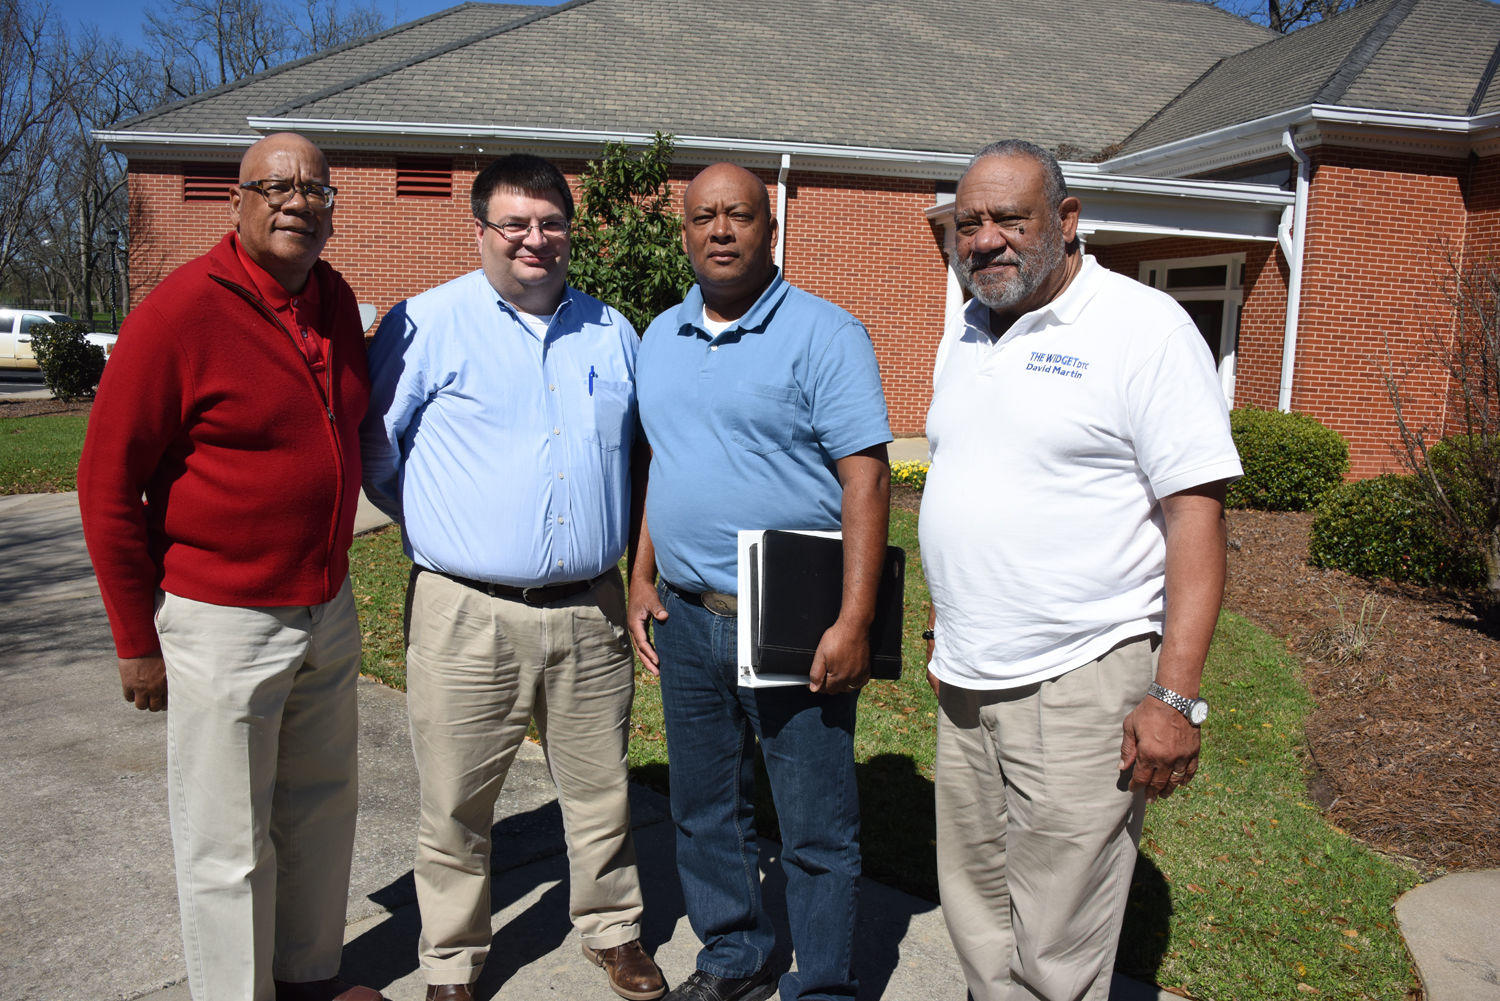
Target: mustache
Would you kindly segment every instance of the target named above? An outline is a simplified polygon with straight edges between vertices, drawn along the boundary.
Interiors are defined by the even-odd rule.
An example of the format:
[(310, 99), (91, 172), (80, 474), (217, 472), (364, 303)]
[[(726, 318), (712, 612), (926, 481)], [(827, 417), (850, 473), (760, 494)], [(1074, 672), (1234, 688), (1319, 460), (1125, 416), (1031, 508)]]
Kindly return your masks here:
[(1012, 253), (1003, 251), (984, 253), (973, 253), (962, 259), (962, 266), (970, 272), (996, 265), (1012, 266), (1021, 269), (1024, 265), (1021, 257)]

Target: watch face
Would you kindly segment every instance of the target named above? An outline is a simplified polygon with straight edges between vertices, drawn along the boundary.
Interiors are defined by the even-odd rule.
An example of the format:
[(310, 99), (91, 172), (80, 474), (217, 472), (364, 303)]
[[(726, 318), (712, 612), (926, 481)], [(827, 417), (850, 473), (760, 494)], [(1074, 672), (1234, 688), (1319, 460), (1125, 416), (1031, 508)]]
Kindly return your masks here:
[(1188, 713), (1189, 722), (1196, 726), (1200, 726), (1206, 719), (1209, 713), (1209, 705), (1205, 700), (1199, 699), (1193, 701)]

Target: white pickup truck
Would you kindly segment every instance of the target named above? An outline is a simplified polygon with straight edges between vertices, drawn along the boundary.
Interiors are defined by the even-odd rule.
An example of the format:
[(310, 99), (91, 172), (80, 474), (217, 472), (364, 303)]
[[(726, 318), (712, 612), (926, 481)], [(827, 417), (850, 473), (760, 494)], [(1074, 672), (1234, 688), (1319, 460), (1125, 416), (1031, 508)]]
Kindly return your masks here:
[[(72, 320), (68, 315), (49, 311), (10, 307), (0, 307), (0, 369), (29, 369), (34, 370), (38, 368), (31, 343), (32, 329), (38, 325)], [(114, 334), (90, 332), (85, 335), (86, 340), (99, 346), (104, 350), (107, 361), (117, 339)]]

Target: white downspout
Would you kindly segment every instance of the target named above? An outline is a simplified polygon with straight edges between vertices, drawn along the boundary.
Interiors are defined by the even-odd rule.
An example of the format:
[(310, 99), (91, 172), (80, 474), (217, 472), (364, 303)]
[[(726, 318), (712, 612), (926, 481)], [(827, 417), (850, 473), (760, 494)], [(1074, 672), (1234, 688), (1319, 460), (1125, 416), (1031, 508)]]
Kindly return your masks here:
[(775, 215), (777, 222), (777, 236), (774, 252), (774, 263), (779, 268), (783, 267), (784, 251), (786, 236), (786, 213), (787, 191), (786, 182), (791, 163), (791, 155), (783, 152), (777, 178), (776, 210)]
[(1289, 273), (1278, 408), (1281, 412), (1290, 412), (1291, 408), (1300, 307), (1300, 300), (1307, 224), (1310, 158), (1296, 146), (1290, 125), (1283, 133), (1282, 143), (1298, 163), (1294, 205), (1288, 209), (1295, 215), (1291, 223), (1291, 233), (1287, 233), (1286, 213), (1278, 230), (1278, 241), (1289, 266)]

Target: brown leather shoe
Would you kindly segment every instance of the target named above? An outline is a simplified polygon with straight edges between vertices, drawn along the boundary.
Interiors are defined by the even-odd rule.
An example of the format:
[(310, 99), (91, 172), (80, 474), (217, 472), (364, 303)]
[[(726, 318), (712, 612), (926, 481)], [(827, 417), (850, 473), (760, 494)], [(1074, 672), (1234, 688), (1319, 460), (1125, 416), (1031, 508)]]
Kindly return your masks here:
[(295, 983), (279, 981), (275, 982), (276, 1001), (386, 1001), (379, 992), (367, 987), (352, 985), (335, 978), (320, 981)]
[(650, 1001), (666, 994), (667, 984), (657, 964), (645, 951), (638, 939), (615, 947), (599, 950), (583, 945), (582, 950), (586, 958), (604, 969), (616, 994), (631, 1001)]
[(471, 987), (466, 984), (443, 984), (441, 985), (428, 985), (426, 992), (426, 1001), (473, 1001)]

